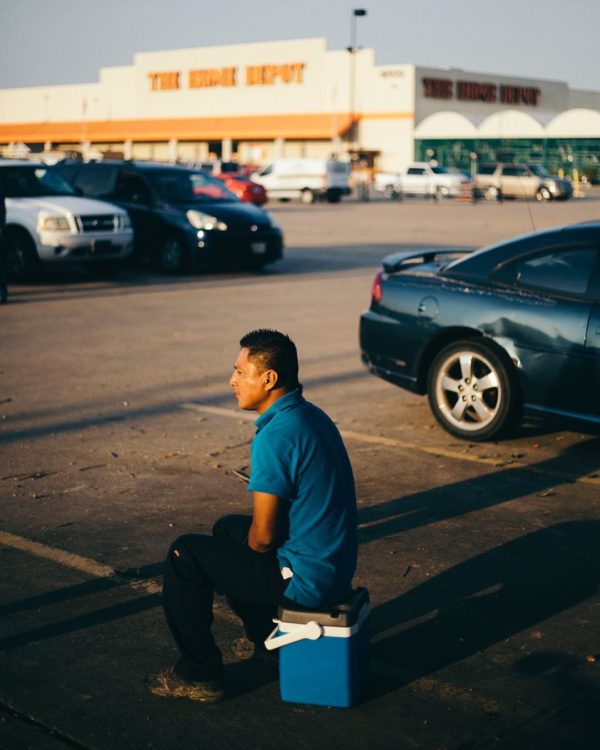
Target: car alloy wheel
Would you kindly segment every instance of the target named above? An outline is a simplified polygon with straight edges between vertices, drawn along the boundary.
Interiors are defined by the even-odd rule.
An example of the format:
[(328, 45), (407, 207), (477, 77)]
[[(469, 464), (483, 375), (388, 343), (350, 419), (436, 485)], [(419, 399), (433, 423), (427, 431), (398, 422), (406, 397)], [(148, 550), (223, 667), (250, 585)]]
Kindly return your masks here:
[(302, 190), (301, 195), (301, 202), (307, 204), (311, 204), (315, 202), (315, 195), (313, 191), (307, 188)]
[(496, 186), (488, 186), (484, 191), (484, 196), (487, 201), (498, 201), (500, 192)]
[(159, 264), (162, 270), (168, 273), (176, 273), (184, 270), (186, 259), (185, 249), (181, 241), (177, 237), (171, 236), (164, 239), (160, 247), (159, 256)]
[(552, 196), (551, 192), (546, 186), (539, 188), (536, 194), (536, 198), (539, 202), (551, 200)]
[(498, 435), (512, 423), (516, 411), (517, 389), (513, 383), (512, 375), (499, 355), (490, 346), (474, 341), (466, 340), (447, 346), (435, 357), (430, 370), (428, 382), (428, 398), (434, 415), (442, 427), (452, 434), (471, 440), (486, 440)]

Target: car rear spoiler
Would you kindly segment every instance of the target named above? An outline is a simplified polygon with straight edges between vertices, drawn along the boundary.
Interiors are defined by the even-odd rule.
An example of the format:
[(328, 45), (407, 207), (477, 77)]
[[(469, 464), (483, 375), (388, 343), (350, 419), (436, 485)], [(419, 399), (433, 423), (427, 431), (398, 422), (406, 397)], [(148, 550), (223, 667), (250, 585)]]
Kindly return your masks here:
[(472, 249), (464, 248), (429, 248), (425, 249), (398, 252), (383, 259), (382, 264), (386, 273), (394, 273), (399, 271), (405, 265), (413, 265), (416, 260), (425, 263), (434, 261), (438, 256), (449, 255), (453, 254), (458, 255), (470, 253)]

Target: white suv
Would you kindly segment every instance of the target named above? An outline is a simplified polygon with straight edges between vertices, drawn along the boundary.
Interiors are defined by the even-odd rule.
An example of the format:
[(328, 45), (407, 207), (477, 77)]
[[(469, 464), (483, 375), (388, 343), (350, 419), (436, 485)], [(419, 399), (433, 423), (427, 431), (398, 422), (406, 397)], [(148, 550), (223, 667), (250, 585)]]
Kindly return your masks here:
[(128, 213), (115, 205), (78, 196), (70, 185), (53, 168), (41, 163), (0, 159), (0, 195), (5, 195), (6, 213), (6, 261), (9, 274), (16, 278), (25, 278), (33, 273), (40, 263), (59, 263), (67, 261), (84, 262), (103, 274), (111, 275), (119, 270), (123, 261), (133, 251), (133, 233)]

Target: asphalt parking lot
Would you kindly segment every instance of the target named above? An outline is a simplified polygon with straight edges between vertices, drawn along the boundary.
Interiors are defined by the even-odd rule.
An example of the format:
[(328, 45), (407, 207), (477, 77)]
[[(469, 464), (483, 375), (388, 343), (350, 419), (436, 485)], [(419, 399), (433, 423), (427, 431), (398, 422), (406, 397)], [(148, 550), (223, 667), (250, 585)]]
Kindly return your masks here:
[[(10, 303), (0, 309), (0, 495), (0, 748), (77, 749), (308, 748), (380, 748), (437, 750), (522, 749), (589, 750), (600, 746), (597, 716), (600, 682), (599, 604), (600, 436), (527, 423), (509, 440), (485, 444), (464, 443), (444, 433), (435, 423), (425, 401), (370, 376), (360, 362), (357, 338), (359, 313), (368, 305), (372, 278), (382, 257), (394, 250), (419, 246), (476, 247), (526, 231), (600, 217), (600, 191), (563, 204), (347, 201), (338, 206), (275, 204), (272, 208), (286, 235), (286, 259), (262, 274), (225, 273), (167, 278), (147, 270), (127, 269), (116, 282), (97, 281), (78, 268), (10, 288)], [(228, 646), (242, 629), (219, 600), (214, 628), (225, 655), (230, 699), (212, 707), (149, 695), (143, 677), (172, 663), (175, 654), (159, 607), (162, 560), (172, 538), (188, 530), (207, 531), (222, 514), (249, 511), (249, 497), (234, 471), (246, 469), (253, 426), (237, 409), (227, 383), (242, 333), (256, 327), (277, 327), (289, 333), (298, 344), (305, 395), (335, 418), (349, 448), (358, 488), (361, 547), (357, 583), (369, 587), (372, 609), (371, 674), (365, 702), (349, 710), (281, 703), (274, 675), (234, 658)]]

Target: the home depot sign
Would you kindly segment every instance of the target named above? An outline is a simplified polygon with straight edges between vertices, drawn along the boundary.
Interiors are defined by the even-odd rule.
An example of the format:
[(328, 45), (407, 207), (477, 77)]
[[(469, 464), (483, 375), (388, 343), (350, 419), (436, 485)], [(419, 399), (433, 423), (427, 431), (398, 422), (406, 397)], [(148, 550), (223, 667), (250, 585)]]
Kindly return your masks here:
[[(154, 91), (179, 90), (185, 87), (191, 89), (221, 87), (234, 87), (240, 84), (239, 71), (238, 67), (221, 67), (217, 68), (196, 69), (190, 70), (185, 74), (180, 71), (151, 72), (148, 74), (150, 89)], [(291, 64), (251, 65), (245, 67), (242, 79), (247, 86), (262, 85), (272, 85), (277, 83), (290, 84), (302, 84), (305, 63), (289, 63)]]
[(441, 99), (450, 99), (455, 98), (462, 101), (479, 101), (489, 103), (499, 102), (504, 104), (537, 106), (540, 100), (541, 92), (539, 88), (506, 84), (485, 83), (460, 80), (455, 82), (449, 79), (427, 77), (422, 79), (424, 96), (428, 98)]

